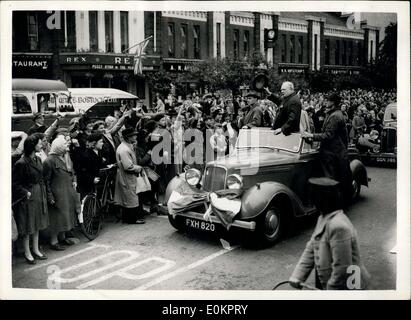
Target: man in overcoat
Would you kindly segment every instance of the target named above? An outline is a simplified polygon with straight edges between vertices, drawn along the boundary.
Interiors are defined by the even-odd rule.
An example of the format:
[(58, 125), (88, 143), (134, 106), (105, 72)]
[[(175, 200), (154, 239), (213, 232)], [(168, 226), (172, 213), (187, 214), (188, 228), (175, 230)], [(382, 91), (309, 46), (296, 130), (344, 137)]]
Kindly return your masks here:
[(338, 187), (338, 182), (326, 177), (310, 178), (309, 181), (312, 192), (312, 201), (321, 214), (318, 219), (315, 229), (289, 280), (291, 285), (297, 288), (301, 288), (301, 283), (305, 282), (313, 269), (315, 270), (315, 284), (318, 289), (327, 290), (342, 290), (365, 289), (369, 285), (370, 277), (361, 260), (360, 256), (357, 233), (354, 227), (349, 219), (341, 208), (341, 196)]
[(321, 133), (313, 133), (303, 132), (302, 137), (306, 139), (311, 139), (315, 141), (321, 141), (320, 152), (320, 156), (322, 167), (326, 176), (340, 182), (345, 204), (347, 204), (351, 196), (351, 186), (352, 178), (348, 155), (348, 135), (345, 120), (339, 106), (341, 99), (337, 93), (332, 93), (327, 98), (325, 110), (327, 115)]
[(135, 148), (134, 144), (136, 144), (137, 138), (137, 132), (132, 128), (127, 128), (122, 131), (122, 135), (124, 140), (119, 146), (116, 151), (116, 158), (118, 167), (115, 184), (115, 189), (114, 202), (122, 208), (123, 216), (123, 222), (133, 224), (143, 224), (145, 222), (142, 216), (142, 212), (139, 207), (139, 198), (136, 192), (137, 188), (137, 177), (142, 171), (142, 167), (137, 164)]
[[(294, 91), (294, 87), (293, 83), (289, 82), (284, 82), (281, 87), (282, 102), (276, 116), (273, 127), (275, 134), (283, 133), (284, 135), (288, 135), (294, 132), (299, 132), (300, 128), (300, 123), (301, 111), (302, 107), (299, 95)], [(278, 99), (274, 99), (270, 94), (267, 98), (277, 104), (278, 104)], [(269, 93), (269, 90), (265, 90)]]
[(245, 96), (247, 100), (247, 108), (245, 108), (245, 114), (244, 118), (240, 120), (240, 126), (244, 129), (248, 129), (254, 127), (261, 127), (263, 124), (263, 111), (261, 107), (260, 107), (258, 103), (258, 99), (260, 96), (255, 92), (251, 91)]

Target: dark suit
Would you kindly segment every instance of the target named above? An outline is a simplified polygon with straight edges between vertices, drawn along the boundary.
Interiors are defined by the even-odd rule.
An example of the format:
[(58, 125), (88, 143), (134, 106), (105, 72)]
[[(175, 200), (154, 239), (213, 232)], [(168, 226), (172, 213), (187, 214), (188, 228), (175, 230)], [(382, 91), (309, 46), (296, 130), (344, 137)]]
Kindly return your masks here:
[(294, 132), (299, 132), (299, 128), (301, 112), (302, 107), (299, 96), (295, 92), (289, 96), (283, 99), (282, 106), (279, 110), (275, 119), (273, 129), (281, 128), (284, 135), (288, 135)]

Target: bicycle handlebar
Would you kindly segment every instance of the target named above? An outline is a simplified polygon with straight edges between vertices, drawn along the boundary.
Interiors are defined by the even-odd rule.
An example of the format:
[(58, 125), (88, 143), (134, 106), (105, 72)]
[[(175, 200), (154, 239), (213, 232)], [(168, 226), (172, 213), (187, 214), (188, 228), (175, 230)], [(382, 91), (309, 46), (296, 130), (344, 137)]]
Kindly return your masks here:
[(112, 165), (108, 165), (107, 167), (100, 169), (100, 173), (103, 173), (112, 169), (117, 168), (117, 164), (110, 164)]
[[(317, 288), (304, 283), (300, 283), (301, 288), (298, 289), (300, 289), (305, 288), (309, 290), (321, 290)], [(280, 286), (284, 284), (290, 284), (290, 282), (288, 279), (287, 281), (283, 281), (279, 283), (276, 285), (275, 286), (272, 290), (275, 290)]]

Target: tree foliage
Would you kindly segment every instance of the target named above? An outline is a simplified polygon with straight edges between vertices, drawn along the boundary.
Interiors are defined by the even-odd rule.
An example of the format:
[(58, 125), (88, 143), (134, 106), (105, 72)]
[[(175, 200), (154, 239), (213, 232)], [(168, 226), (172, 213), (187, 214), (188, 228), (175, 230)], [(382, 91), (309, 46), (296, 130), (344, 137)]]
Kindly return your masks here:
[(367, 76), (372, 80), (373, 86), (380, 88), (396, 88), (397, 84), (397, 24), (391, 23), (385, 30), (385, 37), (379, 46), (377, 55), (375, 60), (373, 61), (367, 66), (365, 74)]

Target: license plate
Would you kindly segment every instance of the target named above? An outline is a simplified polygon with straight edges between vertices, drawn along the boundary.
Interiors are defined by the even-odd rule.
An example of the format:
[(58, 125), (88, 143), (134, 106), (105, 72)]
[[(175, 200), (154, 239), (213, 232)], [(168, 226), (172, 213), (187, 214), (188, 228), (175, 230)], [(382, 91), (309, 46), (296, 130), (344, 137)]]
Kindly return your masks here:
[(396, 163), (396, 159), (394, 158), (378, 157), (376, 159), (377, 164), (378, 163)]
[(197, 229), (205, 231), (215, 232), (215, 224), (213, 223), (208, 222), (194, 219), (188, 218), (186, 218), (186, 223), (185, 221), (186, 226)]

